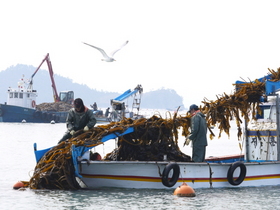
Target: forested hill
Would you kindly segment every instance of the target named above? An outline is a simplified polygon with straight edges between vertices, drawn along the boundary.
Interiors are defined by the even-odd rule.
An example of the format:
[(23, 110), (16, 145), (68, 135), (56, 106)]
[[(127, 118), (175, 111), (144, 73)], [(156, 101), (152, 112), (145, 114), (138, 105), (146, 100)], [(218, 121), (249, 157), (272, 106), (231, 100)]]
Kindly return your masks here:
[[(109, 92), (97, 91), (96, 89), (92, 89), (87, 86), (82, 84), (74, 83), (71, 79), (63, 77), (59, 75), (55, 74), (55, 80), (58, 92), (64, 90), (74, 90), (75, 98), (79, 97), (83, 99), (86, 106), (88, 106), (96, 102), (100, 108), (110, 107), (110, 100), (115, 98), (123, 93), (113, 92)], [(181, 106), (181, 110), (184, 109), (183, 102), (183, 98), (177, 94), (175, 90), (169, 89), (161, 89), (149, 92), (145, 92), (145, 86), (144, 91), (142, 95), (141, 104), (141, 108), (158, 109), (163, 109), (174, 110)], [(26, 65), (18, 64), (18, 65), (9, 67), (6, 70), (0, 71), (0, 103), (3, 103), (7, 101), (7, 93), (8, 87), (15, 88), (22, 75), (25, 75), (25, 79), (29, 79), (36, 69), (35, 67)], [(38, 92), (37, 104), (48, 102), (53, 102), (53, 92), (51, 86), (51, 81), (49, 78), (49, 74), (47, 70), (39, 70), (34, 78), (35, 81), (33, 87)]]

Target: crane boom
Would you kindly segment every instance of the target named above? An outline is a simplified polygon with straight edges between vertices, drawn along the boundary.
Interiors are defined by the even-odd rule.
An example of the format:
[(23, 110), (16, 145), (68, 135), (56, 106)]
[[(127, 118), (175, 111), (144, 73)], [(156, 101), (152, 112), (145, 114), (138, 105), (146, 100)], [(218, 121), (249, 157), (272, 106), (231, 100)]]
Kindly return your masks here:
[(53, 74), (53, 71), (49, 55), (49, 52), (42, 61), (41, 63), (32, 75), (31, 78), (30, 83), (31, 87), (33, 82), (33, 78), (40, 68), (45, 61), (47, 63), (50, 76), (52, 85), (51, 84), (53, 91), (54, 102), (59, 102), (60, 100), (56, 87)]
[(138, 93), (139, 91), (140, 95), (143, 91), (143, 89), (141, 85), (138, 85), (132, 92), (130, 89), (126, 91), (121, 95), (115, 98), (114, 100), (117, 101), (122, 101), (134, 94)]

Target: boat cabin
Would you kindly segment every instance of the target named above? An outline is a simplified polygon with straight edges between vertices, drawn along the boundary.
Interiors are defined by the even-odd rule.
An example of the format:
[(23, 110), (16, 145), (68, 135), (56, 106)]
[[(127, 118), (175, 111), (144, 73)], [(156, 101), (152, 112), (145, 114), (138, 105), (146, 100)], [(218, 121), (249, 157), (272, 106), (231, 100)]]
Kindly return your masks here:
[(36, 107), (36, 100), (37, 94), (36, 90), (33, 90), (32, 86), (29, 85), (27, 86), (28, 83), (23, 78), (18, 82), (18, 86), (17, 88), (13, 88), (9, 87), (8, 92), (7, 90), (8, 96), (7, 101), (7, 105), (11, 105), (35, 109)]
[(263, 161), (278, 161), (277, 138), (277, 118), (276, 109), (277, 105), (276, 101), (278, 97), (273, 96), (269, 100), (269, 101), (264, 103), (260, 105), (260, 111), (257, 115), (257, 120), (254, 120), (248, 123), (246, 135), (247, 140), (246, 147), (246, 160), (250, 162), (254, 161), (258, 162)]

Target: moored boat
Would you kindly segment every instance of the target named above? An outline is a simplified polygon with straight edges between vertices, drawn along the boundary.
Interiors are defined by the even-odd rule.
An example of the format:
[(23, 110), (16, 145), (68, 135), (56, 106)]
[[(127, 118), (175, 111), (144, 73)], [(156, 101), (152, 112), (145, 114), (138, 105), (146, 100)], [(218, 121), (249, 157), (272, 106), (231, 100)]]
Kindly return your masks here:
[[(53, 76), (53, 72), (49, 54), (47, 54), (39, 66), (32, 75), (30, 79), (25, 79), (24, 75), (20, 80), (16, 88), (9, 88), (7, 92), (8, 95), (7, 100), (4, 104), (0, 104), (0, 122), (17, 122), (40, 123), (48, 123), (53, 122), (57, 123), (66, 121), (68, 110), (72, 107), (72, 103), (74, 98), (74, 91), (62, 91), (58, 94)], [(37, 96), (37, 91), (33, 89), (33, 78), (44, 62), (47, 62), (53, 90), (54, 94), (54, 103), (47, 103), (37, 105), (36, 100)], [(44, 105), (48, 104), (48, 106)]]

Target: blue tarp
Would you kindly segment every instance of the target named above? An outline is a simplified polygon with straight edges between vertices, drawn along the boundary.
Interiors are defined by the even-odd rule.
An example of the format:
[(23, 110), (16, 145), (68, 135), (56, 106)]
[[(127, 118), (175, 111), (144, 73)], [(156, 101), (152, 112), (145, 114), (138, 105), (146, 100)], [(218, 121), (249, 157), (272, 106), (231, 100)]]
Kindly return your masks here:
[[(75, 147), (75, 145), (72, 145), (72, 158), (75, 170), (75, 174), (77, 177), (81, 177), (81, 176), (78, 172), (78, 157), (82, 156), (82, 155), (93, 147), (89, 147), (81, 146)], [(109, 134), (105, 136), (101, 139), (101, 142), (105, 142), (111, 139), (114, 139), (120, 136), (122, 136), (126, 134), (134, 132), (134, 128), (133, 127), (129, 127), (122, 133), (117, 132)], [(38, 162), (44, 154), (54, 147), (51, 147), (47, 149), (41, 150), (37, 150), (37, 145), (38, 144), (34, 143), (34, 150), (36, 161)]]
[[(78, 157), (82, 156), (82, 155), (93, 147), (87, 147), (83, 146), (75, 147), (75, 145), (72, 145), (72, 159), (74, 166), (75, 170), (75, 174), (77, 177), (81, 177), (81, 176), (78, 172)], [(126, 134), (134, 132), (134, 128), (132, 127), (128, 127), (127, 130), (122, 133), (117, 132), (110, 134), (107, 135), (102, 138), (101, 142), (105, 142), (111, 139), (114, 139), (120, 136), (122, 136)]]
[[(272, 74), (268, 75), (264, 77), (258, 79), (258, 81), (263, 82), (265, 82), (265, 89), (266, 95), (271, 95), (269, 94), (275, 93), (275, 91), (280, 89), (280, 81), (276, 82), (269, 81), (269, 78), (270, 80), (272, 75), (270, 75)], [(235, 85), (236, 84), (243, 84), (248, 82), (246, 82), (240, 81), (236, 81)], [(235, 89), (238, 90), (238, 88)]]
[[(268, 80), (271, 79), (271, 75), (272, 77), (271, 73), (270, 75), (265, 76), (256, 80), (259, 80), (257, 81), (264, 82)], [(237, 80), (235, 84), (240, 84), (247, 83), (249, 82), (238, 81)]]
[(275, 93), (275, 91), (280, 89), (280, 81), (276, 82), (268, 81), (265, 82), (265, 86), (266, 94), (268, 95), (274, 93)]
[(122, 101), (132, 95), (136, 93), (137, 93), (138, 90), (131, 91), (130, 89), (126, 91), (121, 95), (115, 98), (115, 99), (113, 100)]

